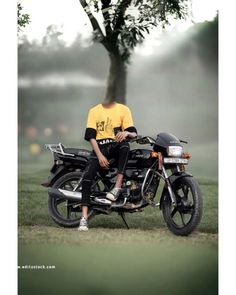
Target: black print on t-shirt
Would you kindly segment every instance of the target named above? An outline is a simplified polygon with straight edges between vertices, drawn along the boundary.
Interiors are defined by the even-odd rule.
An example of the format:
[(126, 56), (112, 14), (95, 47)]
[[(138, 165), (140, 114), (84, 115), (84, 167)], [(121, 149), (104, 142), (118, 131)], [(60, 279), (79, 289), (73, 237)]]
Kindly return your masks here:
[(112, 120), (108, 117), (107, 118), (106, 122), (104, 121), (100, 121), (96, 122), (96, 127), (97, 131), (103, 131), (107, 132), (108, 137), (109, 136), (112, 136), (114, 131), (113, 130)]
[(97, 122), (96, 125), (96, 129), (99, 131), (104, 131), (105, 121), (100, 121), (102, 122)]
[(112, 136), (113, 132), (112, 120), (111, 119), (107, 117), (106, 125), (105, 126), (105, 131), (110, 135), (108, 136)]

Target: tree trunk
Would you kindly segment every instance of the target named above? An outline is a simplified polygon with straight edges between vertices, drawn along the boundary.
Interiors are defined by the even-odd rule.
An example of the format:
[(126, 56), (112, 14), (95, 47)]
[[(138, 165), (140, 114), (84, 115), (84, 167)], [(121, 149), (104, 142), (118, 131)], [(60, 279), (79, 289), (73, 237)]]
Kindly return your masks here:
[(127, 70), (125, 62), (122, 59), (119, 54), (109, 53), (110, 61), (110, 66), (108, 79), (107, 84), (107, 89), (105, 98), (105, 102), (113, 102), (115, 101), (119, 103), (125, 104), (126, 102), (126, 86)]

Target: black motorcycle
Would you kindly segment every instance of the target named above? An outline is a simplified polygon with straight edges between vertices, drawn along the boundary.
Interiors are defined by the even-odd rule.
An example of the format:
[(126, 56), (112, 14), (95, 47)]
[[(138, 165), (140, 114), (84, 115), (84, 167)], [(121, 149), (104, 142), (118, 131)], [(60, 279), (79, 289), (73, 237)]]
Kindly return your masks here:
[[(198, 184), (191, 174), (187, 173), (185, 168), (191, 155), (184, 153), (182, 143), (188, 143), (168, 133), (159, 133), (155, 139), (148, 136), (139, 136), (129, 141), (144, 145), (151, 145), (151, 149), (144, 149), (140, 148), (132, 149), (129, 153), (129, 157), (123, 179), (122, 192), (116, 203), (106, 199), (106, 193), (111, 190), (115, 183), (117, 172), (117, 163), (116, 159), (110, 159), (109, 169), (100, 168), (92, 185), (91, 198), (91, 206), (89, 212), (89, 219), (99, 214), (109, 214), (116, 211), (122, 218), (127, 228), (129, 227), (125, 218), (125, 213), (132, 213), (142, 211), (143, 208), (150, 205), (161, 210), (165, 221), (170, 231), (177, 235), (187, 236), (196, 228), (200, 221), (202, 216), (203, 205), (202, 194)], [(60, 143), (58, 144), (47, 144), (46, 148), (52, 151), (54, 158), (54, 164), (51, 170), (51, 175), (46, 183), (41, 184), (48, 187), (49, 200), (48, 201), (49, 211), (52, 218), (58, 225), (65, 227), (75, 227), (79, 226), (81, 214), (81, 187), (84, 171), (91, 153), (89, 150), (76, 148), (66, 148)], [(161, 195), (157, 197), (157, 191), (162, 179), (163, 187)]]

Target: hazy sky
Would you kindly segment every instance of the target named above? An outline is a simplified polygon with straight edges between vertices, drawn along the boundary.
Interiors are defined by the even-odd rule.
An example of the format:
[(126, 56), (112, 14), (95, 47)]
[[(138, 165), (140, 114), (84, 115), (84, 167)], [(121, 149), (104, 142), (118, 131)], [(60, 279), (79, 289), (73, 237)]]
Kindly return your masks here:
[[(30, 14), (31, 22), (23, 31), (23, 34), (26, 34), (30, 40), (35, 39), (41, 39), (45, 34), (47, 25), (54, 24), (62, 27), (64, 34), (64, 39), (69, 42), (73, 41), (76, 35), (80, 32), (83, 36), (87, 36), (91, 30), (91, 28), (87, 16), (83, 10), (78, 0), (20, 0), (24, 8), (23, 12)], [(218, 0), (192, 0), (193, 21), (198, 22), (213, 19), (218, 9)], [(175, 28), (181, 31), (185, 30), (192, 25), (191, 20), (187, 21), (182, 21), (174, 24)]]

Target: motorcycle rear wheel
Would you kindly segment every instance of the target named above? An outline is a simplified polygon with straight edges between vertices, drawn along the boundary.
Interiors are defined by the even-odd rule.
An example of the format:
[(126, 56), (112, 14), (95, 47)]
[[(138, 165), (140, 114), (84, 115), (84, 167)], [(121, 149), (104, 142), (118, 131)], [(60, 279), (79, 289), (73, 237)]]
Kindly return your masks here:
[(163, 216), (165, 220), (170, 231), (176, 235), (186, 236), (193, 232), (200, 222), (201, 220), (203, 208), (203, 201), (202, 194), (199, 187), (198, 183), (191, 177), (186, 177), (175, 180), (177, 181), (172, 185), (172, 189), (176, 197), (177, 201), (177, 207), (173, 207), (169, 193), (164, 196), (162, 207)]
[[(81, 207), (78, 202), (71, 201), (64, 199), (59, 199), (49, 196), (48, 203), (49, 213), (52, 218), (54, 222), (63, 227), (70, 228), (79, 227), (80, 219), (82, 214)], [(72, 172), (67, 174), (66, 174), (61, 177), (54, 183), (53, 188), (59, 188), (73, 191), (82, 179), (82, 172)], [(95, 216), (95, 212), (90, 209), (88, 217), (90, 219)], [(80, 191), (81, 189), (81, 182), (79, 185), (79, 190), (77, 189), (75, 190)]]

